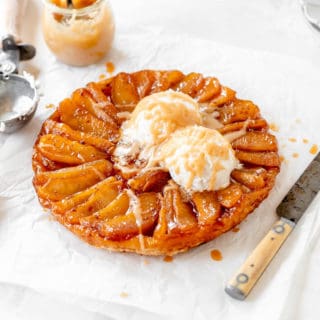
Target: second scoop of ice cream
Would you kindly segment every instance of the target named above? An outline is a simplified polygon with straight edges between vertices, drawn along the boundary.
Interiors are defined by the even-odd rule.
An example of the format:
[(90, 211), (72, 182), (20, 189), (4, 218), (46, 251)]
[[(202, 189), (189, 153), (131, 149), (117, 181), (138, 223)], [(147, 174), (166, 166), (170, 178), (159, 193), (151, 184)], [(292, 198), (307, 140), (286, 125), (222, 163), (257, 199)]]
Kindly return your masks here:
[(173, 180), (187, 191), (192, 192), (217, 190), (228, 186), (230, 182), (230, 175), (233, 169), (238, 165), (238, 161), (230, 144), (218, 131), (200, 126), (195, 125), (186, 127), (175, 131), (169, 139), (160, 146), (156, 153), (156, 157), (161, 166), (168, 170)]

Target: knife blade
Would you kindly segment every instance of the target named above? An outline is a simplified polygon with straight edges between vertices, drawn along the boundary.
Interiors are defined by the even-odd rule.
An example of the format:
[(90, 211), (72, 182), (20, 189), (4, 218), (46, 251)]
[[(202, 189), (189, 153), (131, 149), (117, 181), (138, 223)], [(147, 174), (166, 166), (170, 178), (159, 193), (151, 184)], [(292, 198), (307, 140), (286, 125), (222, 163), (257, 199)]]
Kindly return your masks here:
[(320, 189), (320, 152), (318, 154), (303, 173), (285, 197), (277, 208), (276, 213), (277, 211), (278, 216), (283, 217), (295, 223), (297, 223), (312, 201)]
[(231, 279), (225, 288), (226, 293), (232, 297), (239, 300), (244, 300), (250, 292), (282, 245), (288, 237), (312, 201), (320, 190), (320, 152), (317, 155), (287, 194), (277, 208), (276, 212), (280, 219), (273, 225), (271, 229), (254, 250), (250, 256), (246, 260), (235, 275)]

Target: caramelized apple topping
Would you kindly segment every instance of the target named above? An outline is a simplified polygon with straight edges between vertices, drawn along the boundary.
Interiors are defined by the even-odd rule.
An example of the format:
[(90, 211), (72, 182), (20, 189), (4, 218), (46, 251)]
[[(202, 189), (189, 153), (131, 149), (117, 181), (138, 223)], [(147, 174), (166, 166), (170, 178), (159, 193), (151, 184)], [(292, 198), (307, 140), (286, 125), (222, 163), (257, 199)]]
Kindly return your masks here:
[[(60, 222), (88, 243), (113, 250), (126, 251), (155, 255), (172, 255), (208, 241), (235, 227), (267, 197), (274, 184), (280, 166), (280, 162), (276, 137), (268, 132), (268, 123), (261, 117), (259, 108), (251, 101), (238, 99), (234, 90), (221, 85), (216, 77), (206, 77), (199, 73), (190, 73), (186, 75), (177, 70), (161, 71), (143, 70), (132, 73), (121, 73), (111, 78), (89, 83), (86, 87), (76, 90), (71, 96), (60, 103), (51, 117), (45, 121), (35, 143), (32, 163), (35, 174), (33, 183), (41, 204), (50, 209)], [(146, 96), (166, 90), (175, 90), (187, 94), (200, 104), (200, 109), (204, 111), (206, 119), (226, 138), (232, 136), (231, 144), (240, 165), (232, 171), (229, 185), (225, 188), (215, 191), (207, 191), (191, 193), (172, 182), (170, 173), (158, 167), (145, 168), (143, 163), (130, 171), (130, 165), (136, 163), (137, 159), (133, 159), (126, 171), (116, 164), (113, 153), (121, 136), (121, 124), (130, 117), (138, 102)], [(88, 0), (72, 1), (74, 8), (81, 8), (95, 2)], [(68, 6), (68, 2), (56, 0), (55, 4), (63, 7)]]

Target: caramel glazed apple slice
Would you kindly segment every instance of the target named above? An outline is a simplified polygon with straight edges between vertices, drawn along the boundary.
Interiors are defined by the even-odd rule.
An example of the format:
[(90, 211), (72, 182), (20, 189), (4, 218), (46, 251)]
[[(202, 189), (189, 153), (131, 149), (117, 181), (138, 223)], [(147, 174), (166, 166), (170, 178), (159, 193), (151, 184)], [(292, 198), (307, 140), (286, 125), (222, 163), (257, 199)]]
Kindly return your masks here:
[[(266, 198), (273, 186), (280, 167), (276, 138), (268, 132), (268, 123), (261, 117), (259, 109), (253, 102), (236, 98), (235, 91), (220, 84), (216, 78), (194, 73), (186, 75), (179, 71), (160, 71), (144, 70), (133, 73), (120, 73), (112, 78), (95, 83), (90, 83), (84, 88), (76, 90), (71, 97), (62, 101), (52, 115), (44, 123), (34, 146), (33, 161), (34, 178), (33, 183), (42, 206), (50, 209), (58, 221), (85, 241), (95, 246), (118, 251), (125, 251), (148, 255), (172, 255), (189, 249), (214, 238), (236, 226)], [(172, 181), (169, 173), (161, 169), (141, 171), (126, 175), (115, 168), (112, 155), (120, 135), (119, 129), (122, 123), (135, 108), (136, 105), (143, 97), (169, 89), (185, 93), (200, 104), (204, 120), (207, 125), (213, 127), (231, 141), (235, 154), (241, 165), (231, 173), (229, 186), (221, 190), (215, 191), (194, 192), (191, 197), (185, 197), (185, 192)]]

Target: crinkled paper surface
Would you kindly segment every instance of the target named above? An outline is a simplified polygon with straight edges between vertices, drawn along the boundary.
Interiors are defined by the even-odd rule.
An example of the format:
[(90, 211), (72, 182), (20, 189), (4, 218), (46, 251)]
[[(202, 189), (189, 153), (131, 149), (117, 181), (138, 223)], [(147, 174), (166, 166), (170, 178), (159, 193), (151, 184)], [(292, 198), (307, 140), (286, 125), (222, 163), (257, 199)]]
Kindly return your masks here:
[[(240, 98), (253, 100), (259, 106), (264, 117), (280, 129), (274, 133), (278, 138), (281, 155), (285, 158), (275, 187), (270, 195), (256, 211), (241, 223), (239, 233), (230, 232), (210, 242), (175, 257), (171, 263), (164, 262), (162, 258), (145, 257), (132, 254), (113, 253), (92, 247), (81, 241), (54, 220), (39, 205), (32, 186), (31, 154), (33, 144), (42, 123), (54, 110), (44, 107), (50, 103), (56, 104), (75, 89), (99, 78), (105, 71), (104, 64), (77, 69), (60, 64), (50, 54), (39, 58), (40, 69), (39, 80), (43, 94), (35, 118), (24, 128), (15, 134), (0, 137), (0, 282), (28, 287), (79, 307), (118, 319), (236, 319), (299, 319), (303, 312), (304, 319), (313, 319), (314, 312), (320, 310), (314, 301), (320, 294), (319, 262), (320, 248), (320, 197), (313, 203), (253, 291), (245, 302), (235, 301), (224, 293), (224, 285), (265, 234), (276, 219), (275, 209), (295, 181), (313, 158), (309, 151), (313, 144), (320, 144), (319, 120), (320, 116), (319, 95), (320, 73), (308, 62), (290, 57), (242, 49), (211, 42), (183, 37), (165, 37), (154, 34), (142, 33), (118, 37), (109, 59), (115, 63), (116, 72), (125, 71), (129, 72), (145, 68), (160, 69), (180, 69), (185, 72), (195, 71), (218, 77), (222, 83), (236, 90)], [(210, 252), (213, 248), (222, 251), (223, 260), (219, 262), (210, 259)], [(297, 142), (290, 142), (288, 138), (295, 138)]]

